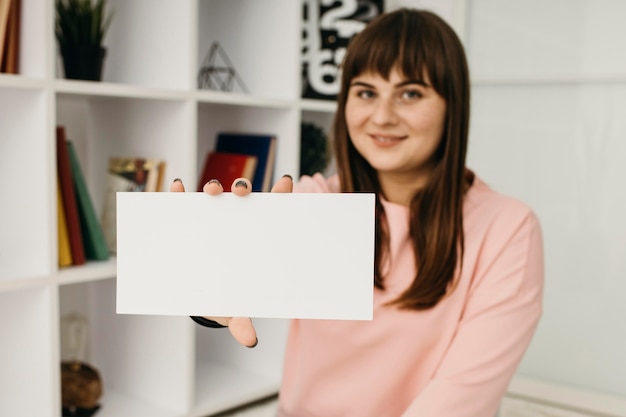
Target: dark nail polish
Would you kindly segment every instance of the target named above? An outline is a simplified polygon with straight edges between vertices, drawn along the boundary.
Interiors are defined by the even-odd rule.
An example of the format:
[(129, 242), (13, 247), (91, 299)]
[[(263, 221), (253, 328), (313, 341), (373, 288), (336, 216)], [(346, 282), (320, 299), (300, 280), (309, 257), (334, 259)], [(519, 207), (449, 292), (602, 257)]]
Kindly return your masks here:
[(182, 184), (182, 180), (180, 178), (176, 178), (172, 181), (175, 182), (181, 182)]
[(216, 179), (212, 179), (208, 182), (211, 183), (215, 183), (219, 185), (221, 185), (220, 181)]
[(235, 183), (235, 187), (243, 187), (247, 189), (248, 187), (248, 185), (246, 181), (240, 180)]
[(283, 175), (283, 178), (286, 177), (293, 181), (293, 177), (290, 175), (288, 174)]
[(258, 344), (258, 337), (255, 341), (256, 342), (252, 345), (246, 347), (250, 348), (255, 348)]

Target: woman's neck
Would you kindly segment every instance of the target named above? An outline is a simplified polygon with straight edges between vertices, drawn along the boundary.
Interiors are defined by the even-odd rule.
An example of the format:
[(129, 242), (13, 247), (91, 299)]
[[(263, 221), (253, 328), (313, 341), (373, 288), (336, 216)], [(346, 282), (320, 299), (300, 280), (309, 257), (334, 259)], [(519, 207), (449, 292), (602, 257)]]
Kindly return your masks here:
[(412, 200), (415, 193), (426, 185), (428, 177), (425, 175), (415, 177), (415, 174), (409, 175), (403, 175), (395, 173), (382, 173), (378, 172), (378, 178), (384, 198), (389, 202), (406, 206), (410, 206)]

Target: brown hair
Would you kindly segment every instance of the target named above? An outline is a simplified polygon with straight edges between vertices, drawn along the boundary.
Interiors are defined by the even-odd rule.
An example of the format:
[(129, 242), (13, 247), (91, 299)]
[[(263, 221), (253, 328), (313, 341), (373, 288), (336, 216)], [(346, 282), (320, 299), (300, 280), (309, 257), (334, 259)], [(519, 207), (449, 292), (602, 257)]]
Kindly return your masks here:
[(381, 188), (375, 171), (357, 151), (350, 140), (345, 118), (345, 108), (351, 81), (355, 77), (365, 72), (377, 73), (388, 79), (392, 69), (397, 68), (404, 76), (422, 78), (426, 74), (432, 86), (446, 102), (447, 107), (441, 143), (435, 153), (435, 167), (426, 185), (413, 196), (410, 206), (410, 232), (413, 243), (418, 273), (413, 282), (395, 302), (399, 307), (421, 310), (433, 307), (441, 300), (454, 279), (456, 268), (461, 266), (464, 247), (462, 216), (462, 201), (466, 185), (465, 164), (469, 123), (470, 91), (469, 72), (462, 44), (452, 28), (436, 15), (427, 11), (411, 9), (400, 9), (377, 17), (349, 43), (342, 67), (342, 79), (334, 128), (334, 147), (341, 187), (344, 192), (376, 192), (376, 229), (375, 286), (384, 288), (383, 266), (388, 258), (389, 240), (384, 209), (380, 201)]

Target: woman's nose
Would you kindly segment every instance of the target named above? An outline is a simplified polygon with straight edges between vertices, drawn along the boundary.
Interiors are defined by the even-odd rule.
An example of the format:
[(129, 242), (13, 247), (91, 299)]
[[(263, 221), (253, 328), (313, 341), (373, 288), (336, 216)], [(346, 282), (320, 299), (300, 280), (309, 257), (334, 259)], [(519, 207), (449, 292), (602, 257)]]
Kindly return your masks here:
[(386, 98), (380, 98), (377, 102), (371, 117), (373, 122), (379, 125), (385, 125), (392, 124), (396, 123), (398, 119), (393, 101), (393, 100)]

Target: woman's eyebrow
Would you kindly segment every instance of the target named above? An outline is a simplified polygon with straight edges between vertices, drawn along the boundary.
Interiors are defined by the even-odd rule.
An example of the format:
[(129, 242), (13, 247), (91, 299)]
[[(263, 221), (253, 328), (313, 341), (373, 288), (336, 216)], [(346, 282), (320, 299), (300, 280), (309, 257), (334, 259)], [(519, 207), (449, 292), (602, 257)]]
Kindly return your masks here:
[[(398, 83), (393, 87), (399, 88), (410, 85), (417, 85), (425, 87), (431, 87), (425, 81), (417, 79), (411, 79), (409, 80), (405, 80)], [(374, 88), (373, 85), (366, 82), (357, 80), (350, 83), (350, 87), (359, 86), (367, 88)]]
[(410, 80), (405, 80), (400, 82), (395, 85), (397, 87), (404, 87), (404, 86), (416, 84), (425, 87), (430, 87), (430, 85), (425, 82), (425, 81), (417, 79), (408, 79)]
[(368, 88), (373, 88), (375, 87), (371, 84), (361, 81), (353, 81), (352, 83), (351, 81), (350, 87), (356, 86), (360, 86)]

